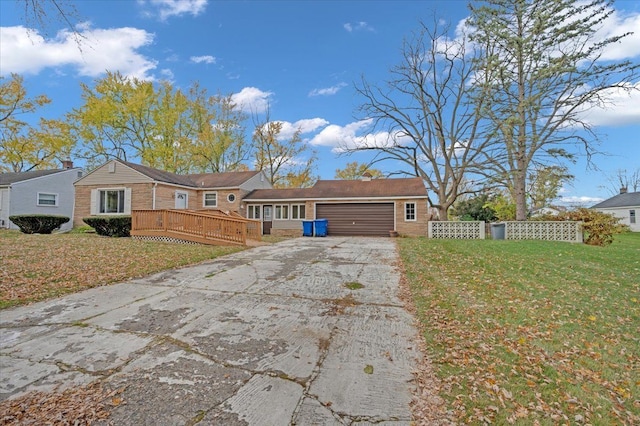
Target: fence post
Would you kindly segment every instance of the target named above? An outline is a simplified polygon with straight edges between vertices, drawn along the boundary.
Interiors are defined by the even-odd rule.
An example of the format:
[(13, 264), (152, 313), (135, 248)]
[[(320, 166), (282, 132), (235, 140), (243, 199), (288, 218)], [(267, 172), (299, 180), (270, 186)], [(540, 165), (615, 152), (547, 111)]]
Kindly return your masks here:
[(576, 229), (576, 242), (581, 243), (583, 243), (583, 235), (582, 222), (577, 222), (575, 223)]
[(168, 213), (168, 212), (166, 209), (162, 211), (162, 221), (163, 231), (167, 231)]

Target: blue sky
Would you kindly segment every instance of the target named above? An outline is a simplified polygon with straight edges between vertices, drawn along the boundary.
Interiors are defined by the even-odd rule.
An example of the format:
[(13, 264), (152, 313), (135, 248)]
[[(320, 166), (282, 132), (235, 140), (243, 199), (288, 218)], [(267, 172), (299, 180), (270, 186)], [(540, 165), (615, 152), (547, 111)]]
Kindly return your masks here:
[[(29, 95), (47, 94), (54, 102), (39, 111), (39, 116), (58, 118), (80, 104), (80, 82), (91, 84), (108, 70), (146, 79), (168, 79), (177, 87), (186, 88), (196, 80), (211, 93), (233, 94), (236, 102), (257, 112), (269, 105), (271, 119), (285, 122), (284, 130), (302, 127), (304, 139), (319, 153), (318, 174), (325, 179), (332, 179), (336, 170), (350, 161), (368, 162), (369, 154), (341, 156), (335, 150), (341, 143), (359, 141), (368, 132), (355, 108), (363, 101), (355, 95), (354, 84), (363, 76), (371, 83), (382, 83), (389, 75), (388, 70), (399, 62), (403, 38), (409, 38), (421, 19), (428, 23), (433, 14), (455, 26), (468, 15), (465, 1), (269, 1), (155, 0), (75, 1), (81, 22), (79, 28), (86, 38), (81, 53), (63, 24), (53, 20), (46, 29), (27, 32), (23, 11), (16, 0), (0, 0), (0, 74), (6, 76), (13, 71), (23, 75)], [(606, 177), (623, 168), (631, 172), (640, 167), (640, 92), (630, 96), (620, 96), (615, 106), (594, 112), (587, 118), (596, 125), (602, 141), (599, 149), (609, 154), (593, 158), (599, 170), (588, 170), (583, 158), (569, 168), (577, 178), (562, 190), (563, 201), (590, 205), (611, 195)], [(616, 12), (607, 27), (619, 31), (637, 31), (618, 48), (619, 55), (640, 62), (640, 1), (623, 0), (616, 3)], [(246, 124), (249, 132), (252, 125), (250, 119)], [(640, 81), (630, 82), (640, 88)]]

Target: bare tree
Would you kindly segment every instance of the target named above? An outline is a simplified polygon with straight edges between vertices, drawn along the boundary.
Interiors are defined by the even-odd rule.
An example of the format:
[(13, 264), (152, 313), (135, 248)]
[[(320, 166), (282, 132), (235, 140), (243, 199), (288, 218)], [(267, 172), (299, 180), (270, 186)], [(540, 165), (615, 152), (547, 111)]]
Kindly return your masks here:
[(629, 172), (625, 169), (619, 169), (613, 174), (606, 175), (605, 178), (608, 183), (607, 185), (602, 185), (601, 188), (606, 189), (612, 196), (620, 193), (620, 191), (636, 192), (640, 191), (640, 168), (636, 168), (634, 172)]
[(80, 21), (80, 16), (73, 0), (15, 0), (24, 7), (24, 15), (26, 27), (39, 29), (45, 35), (49, 35), (49, 28), (52, 22), (56, 22), (64, 24), (71, 33), (78, 48), (82, 51), (82, 43), (85, 38), (78, 30), (76, 26), (76, 22)]
[(359, 109), (365, 118), (373, 120), (374, 130), (381, 133), (367, 136), (367, 143), (354, 147), (343, 147), (346, 152), (371, 150), (377, 153), (376, 162), (392, 160), (394, 164), (401, 164), (398, 170), (391, 173), (419, 176), (423, 179), (427, 187), (436, 196), (429, 199), (430, 204), (437, 209), (441, 220), (447, 220), (448, 209), (463, 194), (473, 192), (479, 188), (479, 175), (474, 175), (482, 166), (482, 160), (493, 143), (482, 130), (482, 111), (484, 98), (480, 93), (473, 97), (474, 89), (484, 86), (477, 83), (472, 65), (474, 52), (468, 52), (466, 36), (462, 34), (456, 39), (449, 38), (449, 27), (440, 25), (435, 18), (433, 28), (420, 22), (420, 29), (410, 41), (405, 40), (402, 50), (402, 62), (390, 70), (391, 78), (384, 87), (375, 86), (362, 79), (356, 90), (365, 100)]

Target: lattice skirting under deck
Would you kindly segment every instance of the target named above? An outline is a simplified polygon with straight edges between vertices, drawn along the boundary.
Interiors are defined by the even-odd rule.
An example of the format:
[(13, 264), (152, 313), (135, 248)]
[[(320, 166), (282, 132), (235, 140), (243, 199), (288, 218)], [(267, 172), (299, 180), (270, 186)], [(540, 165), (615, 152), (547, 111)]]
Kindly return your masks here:
[(199, 242), (188, 241), (176, 238), (161, 236), (132, 236), (134, 239), (142, 241), (162, 242), (171, 243), (183, 244), (196, 245), (201, 245)]

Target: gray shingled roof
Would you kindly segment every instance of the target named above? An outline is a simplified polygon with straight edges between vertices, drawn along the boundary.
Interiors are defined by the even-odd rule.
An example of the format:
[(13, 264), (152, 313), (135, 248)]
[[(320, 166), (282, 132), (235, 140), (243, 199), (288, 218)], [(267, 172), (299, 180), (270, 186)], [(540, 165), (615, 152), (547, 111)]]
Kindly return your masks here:
[(640, 192), (628, 192), (630, 193), (619, 194), (595, 205), (591, 208), (619, 208), (627, 207), (640, 206)]
[(66, 171), (66, 169), (56, 169), (52, 170), (37, 170), (25, 172), (20, 172), (0, 173), (0, 186), (4, 186), (19, 182), (28, 180)]
[(373, 179), (369, 181), (355, 180), (319, 180), (312, 188), (282, 189), (261, 189), (255, 190), (246, 196), (244, 200), (279, 200), (292, 199), (365, 198), (427, 197), (427, 191), (421, 178)]
[(241, 172), (230, 172), (216, 173), (196, 174), (186, 175), (197, 187), (224, 188), (233, 188), (238, 187), (246, 181), (260, 173), (260, 171), (245, 171)]
[(284, 189), (258, 189), (253, 191), (243, 198), (245, 200), (292, 200), (312, 198), (312, 188), (288, 188)]
[(130, 162), (120, 161), (124, 164), (156, 181), (186, 186), (202, 188), (227, 188), (238, 187), (252, 177), (261, 172), (257, 171), (211, 173), (181, 175)]

